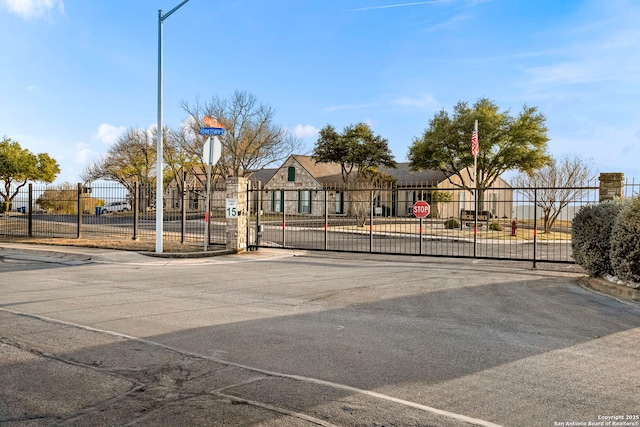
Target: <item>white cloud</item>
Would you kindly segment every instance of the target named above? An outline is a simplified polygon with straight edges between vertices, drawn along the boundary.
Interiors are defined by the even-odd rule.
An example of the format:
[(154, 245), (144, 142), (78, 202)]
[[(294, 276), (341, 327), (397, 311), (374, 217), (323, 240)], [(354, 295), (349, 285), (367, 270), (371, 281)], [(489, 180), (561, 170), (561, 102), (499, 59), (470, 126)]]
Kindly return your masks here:
[(31, 92), (36, 90), (37, 88), (38, 87), (34, 85), (30, 85), (27, 87), (27, 91)]
[(358, 8), (349, 10), (355, 12), (360, 11), (364, 11), (381, 9), (385, 9), (403, 7), (423, 5), (439, 3), (447, 3), (456, 0), (431, 0), (427, 1), (423, 1), (406, 3), (398, 3), (378, 6), (374, 6)]
[(96, 137), (106, 145), (112, 145), (117, 142), (118, 138), (126, 131), (126, 128), (122, 126), (120, 127), (116, 127), (105, 123), (100, 125), (97, 132)]
[(2, 5), (11, 12), (26, 19), (31, 19), (46, 15), (56, 8), (61, 12), (64, 12), (64, 5), (63, 0), (0, 0)]
[(441, 104), (430, 94), (421, 94), (420, 96), (414, 97), (405, 96), (400, 98), (395, 99), (391, 102), (398, 105), (411, 107), (424, 108), (438, 106)]
[(341, 110), (360, 109), (365, 109), (371, 107), (377, 106), (379, 104), (377, 103), (370, 103), (366, 104), (343, 105), (327, 107), (323, 111), (330, 112)]
[(298, 124), (293, 131), (293, 135), (298, 138), (309, 138), (316, 137), (319, 133), (319, 129), (311, 125), (304, 125)]
[(531, 77), (531, 82), (534, 86), (551, 87), (610, 82), (624, 82), (628, 84), (637, 84), (640, 65), (640, 30), (637, 25), (637, 21), (640, 16), (640, 8), (624, 1), (622, 2), (593, 2), (584, 12), (589, 19), (589, 24), (572, 28), (565, 27), (554, 30), (549, 36), (554, 38), (556, 48), (549, 53), (549, 62), (530, 66), (525, 70)]
[(80, 142), (76, 146), (76, 154), (75, 159), (76, 163), (83, 165), (87, 164), (99, 157), (100, 153), (91, 150), (89, 146), (86, 143)]

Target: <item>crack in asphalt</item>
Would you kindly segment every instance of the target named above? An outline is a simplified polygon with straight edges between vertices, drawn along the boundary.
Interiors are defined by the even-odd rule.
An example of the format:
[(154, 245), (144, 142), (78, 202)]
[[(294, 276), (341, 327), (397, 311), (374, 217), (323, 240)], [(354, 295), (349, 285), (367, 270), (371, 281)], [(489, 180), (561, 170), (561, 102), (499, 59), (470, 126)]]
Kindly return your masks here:
[(138, 424), (151, 416), (153, 412), (169, 402), (176, 403), (203, 396), (212, 396), (223, 402), (234, 405), (243, 404), (306, 421), (316, 425), (327, 427), (337, 427), (336, 425), (305, 414), (274, 405), (225, 393), (230, 390), (274, 377), (261, 374), (244, 381), (211, 390), (206, 382), (199, 387), (192, 384), (198, 380), (203, 380), (213, 376), (227, 367), (194, 375), (185, 362), (196, 360), (201, 361), (201, 358), (183, 355), (177, 352), (182, 357), (179, 361), (153, 368), (146, 367), (140, 368), (106, 367), (104, 361), (96, 360), (89, 363), (39, 349), (27, 344), (2, 336), (0, 343), (29, 353), (40, 358), (44, 358), (76, 367), (89, 369), (133, 383), (130, 389), (111, 398), (83, 408), (72, 414), (62, 417), (51, 414), (31, 415), (0, 419), (0, 423), (9, 422), (21, 422), (37, 420), (49, 420), (53, 426), (64, 426), (72, 424), (83, 424), (83, 421), (109, 410), (118, 410), (128, 407), (135, 407), (137, 412), (124, 426), (132, 426)]

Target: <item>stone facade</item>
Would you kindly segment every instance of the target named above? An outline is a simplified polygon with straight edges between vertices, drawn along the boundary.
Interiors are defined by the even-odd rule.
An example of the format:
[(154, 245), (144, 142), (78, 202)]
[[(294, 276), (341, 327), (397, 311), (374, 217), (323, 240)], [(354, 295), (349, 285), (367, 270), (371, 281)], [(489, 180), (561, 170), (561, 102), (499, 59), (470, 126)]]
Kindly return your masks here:
[(247, 201), (247, 178), (241, 177), (233, 177), (227, 179), (226, 184), (227, 186), (225, 195), (227, 199), (233, 199), (237, 200), (237, 207), (238, 213), (237, 217), (230, 218), (226, 218), (226, 246), (228, 250), (233, 250), (239, 252), (247, 249), (247, 210), (248, 206)]
[(270, 213), (278, 213), (308, 215), (324, 215), (326, 202), (328, 213), (343, 213), (330, 207), (336, 206), (336, 199), (340, 197), (340, 192), (325, 190), (325, 188), (330, 188), (332, 183), (341, 182), (340, 167), (333, 164), (317, 164), (309, 156), (291, 156), (285, 162), (265, 185), (262, 197), (262, 211)]
[(600, 184), (599, 187), (599, 201), (602, 202), (608, 200), (613, 200), (624, 196), (624, 173), (601, 173), (599, 177)]

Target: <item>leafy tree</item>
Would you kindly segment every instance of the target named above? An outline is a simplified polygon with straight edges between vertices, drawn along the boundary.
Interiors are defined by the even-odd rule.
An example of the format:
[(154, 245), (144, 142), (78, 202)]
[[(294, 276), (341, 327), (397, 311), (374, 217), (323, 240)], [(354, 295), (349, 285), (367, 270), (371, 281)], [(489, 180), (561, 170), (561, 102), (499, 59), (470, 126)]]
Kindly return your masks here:
[(46, 153), (33, 154), (28, 150), (21, 147), (19, 143), (8, 138), (4, 137), (0, 144), (0, 179), (4, 184), (4, 188), (0, 190), (0, 194), (4, 201), (2, 208), (5, 211), (10, 209), (11, 202), (15, 197), (23, 186), (29, 181), (33, 181), (49, 183), (53, 182), (60, 171), (58, 163)]
[[(370, 127), (364, 123), (358, 123), (344, 128), (343, 133), (338, 133), (333, 126), (328, 125), (320, 131), (320, 134), (313, 153), (313, 158), (320, 163), (340, 163), (343, 182), (352, 188), (363, 187), (378, 187), (392, 180), (391, 176), (378, 172), (378, 166), (396, 167), (396, 163), (390, 150), (386, 139), (374, 134)], [(371, 196), (370, 189), (366, 191), (349, 191), (350, 212), (355, 215), (358, 226), (364, 226)]]
[(447, 192), (438, 190), (434, 190), (429, 193), (430, 195), (431, 210), (430, 215), (431, 218), (440, 218), (439, 207), (440, 203), (444, 203), (453, 201), (453, 195), (451, 192)]
[[(59, 185), (47, 187), (43, 194), (37, 198), (36, 203), (43, 209), (50, 213), (54, 212), (61, 214), (77, 214), (78, 202), (78, 189), (76, 185), (66, 182)], [(96, 206), (104, 205), (104, 201), (99, 199), (84, 195), (81, 195), (81, 206), (83, 213), (89, 213), (93, 212)]]
[(364, 123), (359, 123), (345, 127), (342, 134), (338, 133), (333, 126), (329, 125), (322, 129), (313, 152), (313, 158), (320, 163), (338, 163), (341, 167), (342, 179), (347, 184), (350, 180), (351, 174), (355, 172), (356, 182), (362, 178), (377, 172), (377, 167), (384, 166), (395, 168), (396, 164), (394, 157), (388, 146), (388, 141), (380, 136), (374, 134), (370, 127)]
[(191, 130), (181, 135), (183, 139), (179, 144), (184, 148), (191, 147), (191, 152), (185, 150), (185, 154), (192, 162), (194, 158), (202, 160), (202, 149), (207, 137), (199, 135), (199, 128), (204, 127), (201, 120), (205, 115), (216, 118), (225, 128), (225, 134), (220, 137), (222, 148), (222, 156), (217, 165), (217, 171), (222, 177), (235, 176), (243, 176), (246, 172), (282, 162), (301, 148), (301, 141), (291, 135), (287, 128), (274, 124), (276, 110), (267, 104), (261, 102), (252, 94), (242, 91), (236, 91), (228, 100), (214, 96), (210, 102), (201, 104), (198, 100), (193, 106), (183, 101), (181, 107), (189, 114)]
[(449, 175), (459, 177), (463, 184), (458, 184), (450, 179), (451, 184), (471, 191), (475, 190), (467, 182), (476, 181), (472, 174), (474, 158), (471, 152), (471, 139), (475, 120), (478, 120), (480, 150), (477, 160), (477, 180), (479, 209), (483, 210), (484, 189), (490, 187), (501, 174), (509, 170), (518, 170), (529, 174), (549, 163), (549, 157), (546, 153), (548, 138), (544, 115), (538, 112), (537, 108), (524, 106), (520, 114), (514, 117), (507, 111), (500, 112), (498, 106), (493, 102), (485, 98), (481, 98), (471, 107), (465, 102), (459, 102), (454, 108), (452, 116), (444, 109), (436, 113), (421, 137), (414, 138), (408, 154), (412, 170), (440, 170)]
[(559, 160), (552, 158), (546, 166), (529, 174), (522, 173), (514, 179), (513, 184), (521, 189), (527, 199), (534, 202), (543, 210), (544, 232), (549, 232), (564, 208), (568, 206), (570, 202), (577, 200), (587, 194), (589, 190), (582, 188), (595, 178), (591, 169), (583, 160), (577, 156), (573, 158), (565, 157)]

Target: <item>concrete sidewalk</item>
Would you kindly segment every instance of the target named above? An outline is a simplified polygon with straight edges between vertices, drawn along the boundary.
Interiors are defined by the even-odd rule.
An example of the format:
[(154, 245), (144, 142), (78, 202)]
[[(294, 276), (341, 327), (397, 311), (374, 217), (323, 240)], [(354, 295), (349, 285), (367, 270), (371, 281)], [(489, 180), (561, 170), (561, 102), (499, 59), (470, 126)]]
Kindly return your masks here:
[(186, 258), (199, 258), (228, 255), (236, 253), (220, 247), (215, 246), (206, 252), (201, 251), (195, 252), (167, 252), (160, 254), (149, 252), (127, 251), (123, 250), (95, 248), (76, 246), (48, 245), (37, 245), (25, 243), (12, 243), (0, 242), (0, 254), (4, 252), (16, 256), (20, 254), (23, 256), (39, 256), (42, 261), (45, 262), (57, 259), (84, 261), (127, 263), (154, 262), (159, 258), (173, 258), (177, 259)]

